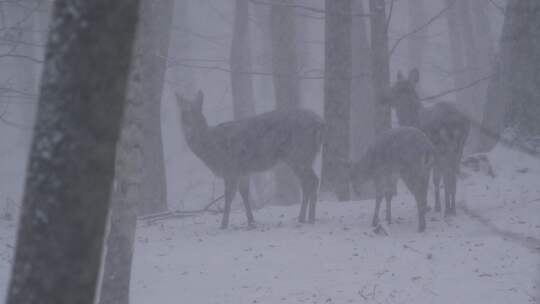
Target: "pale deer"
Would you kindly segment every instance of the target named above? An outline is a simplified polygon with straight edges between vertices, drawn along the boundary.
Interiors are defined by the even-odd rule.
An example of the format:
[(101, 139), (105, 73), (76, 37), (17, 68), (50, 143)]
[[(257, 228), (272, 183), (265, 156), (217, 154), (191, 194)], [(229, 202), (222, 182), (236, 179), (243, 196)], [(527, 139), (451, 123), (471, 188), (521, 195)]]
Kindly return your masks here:
[(470, 130), (470, 120), (450, 102), (438, 102), (428, 107), (423, 105), (418, 95), (416, 88), (420, 79), (419, 69), (412, 69), (406, 79), (399, 71), (397, 75), (397, 80), (391, 88), (387, 97), (383, 100), (389, 103), (395, 110), (400, 126), (414, 126), (420, 128), (431, 140), (437, 151), (433, 177), (433, 181), (435, 188), (435, 210), (440, 212), (441, 208), (439, 191), (441, 176), (444, 182), (445, 196), (445, 215), (455, 215), (456, 211), (455, 202), (455, 197), (457, 189), (457, 176), (464, 146)]
[(249, 174), (268, 170), (281, 161), (287, 164), (299, 179), (303, 194), (302, 203), (298, 219), (301, 223), (306, 221), (306, 211), (309, 204), (309, 222), (314, 223), (319, 179), (313, 168), (314, 161), (321, 148), (324, 125), (322, 118), (313, 112), (305, 109), (284, 110), (272, 111), (241, 120), (225, 122), (212, 127), (209, 126), (203, 113), (203, 94), (200, 90), (192, 101), (177, 94), (177, 99), (180, 110), (181, 122), (185, 139), (192, 152), (217, 176), (223, 178), (225, 187), (225, 206), (221, 226), (222, 230), (228, 226), (231, 204), (238, 188), (243, 201), (249, 226), (253, 224), (254, 220), (249, 200)]
[(395, 186), (398, 178), (400, 178), (415, 198), (418, 211), (418, 231), (423, 232), (426, 227), (425, 217), (429, 176), (434, 160), (435, 151), (431, 142), (423, 132), (414, 127), (398, 127), (384, 131), (378, 135), (374, 143), (369, 146), (366, 152), (359, 161), (348, 164), (349, 172), (349, 179), (355, 192), (360, 196), (361, 186), (371, 179), (374, 183), (376, 195), (375, 200), (376, 202), (372, 225), (377, 226), (379, 222), (379, 211), (383, 196), (386, 201), (386, 221), (391, 224), (391, 202), (396, 191)]

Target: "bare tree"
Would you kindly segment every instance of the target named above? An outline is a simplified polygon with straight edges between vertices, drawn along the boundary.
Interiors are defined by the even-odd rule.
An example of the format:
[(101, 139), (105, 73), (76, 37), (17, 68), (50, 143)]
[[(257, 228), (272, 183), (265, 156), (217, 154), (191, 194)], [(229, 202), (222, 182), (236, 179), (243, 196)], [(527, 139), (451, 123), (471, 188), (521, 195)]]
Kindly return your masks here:
[(540, 87), (539, 78), (535, 76), (539, 74), (540, 46), (537, 41), (540, 34), (540, 2), (532, 0), (510, 0), (505, 11), (505, 19), (500, 44), (500, 49), (496, 69), (489, 85), (487, 102), (485, 106), (482, 127), (490, 136), (484, 136), (483, 147), (487, 150), (491, 149), (496, 143), (499, 136), (506, 127), (514, 127), (520, 137), (536, 136), (540, 135), (540, 124), (538, 118), (540, 114), (540, 106), (538, 102), (540, 94)]
[[(180, 62), (184, 62), (192, 58), (193, 54), (190, 24), (190, 0), (176, 0), (174, 3), (174, 9), (173, 32), (171, 33), (169, 49), (169, 56)], [(175, 89), (185, 95), (194, 95), (196, 92), (196, 86), (194, 74), (192, 69), (184, 68), (171, 68), (173, 69), (168, 69), (169, 77), (174, 84)], [(176, 49), (176, 54), (170, 51)], [(173, 63), (172, 67), (175, 67)], [(180, 65), (176, 67), (181, 67)]]
[(141, 143), (144, 171), (141, 195), (138, 208), (138, 214), (147, 214), (167, 210), (167, 194), (161, 126), (161, 102), (169, 44), (174, 4), (174, 0), (143, 0), (141, 4), (141, 24), (136, 43), (136, 57), (132, 67), (130, 90), (134, 103), (138, 105), (137, 109), (144, 113), (143, 118), (140, 122), (143, 134), (143, 139)]
[[(276, 103), (276, 109), (283, 110), (294, 109), (300, 107), (299, 80), (297, 76), (298, 60), (295, 46), (296, 40), (296, 30), (293, 7), (288, 6), (295, 2), (292, 0), (274, 0), (271, 9), (270, 15), (272, 42), (272, 60), (273, 72), (274, 92)], [(275, 199), (277, 203), (287, 205), (295, 204), (300, 202), (300, 187), (292, 171), (285, 165), (279, 164), (274, 171), (275, 173)]]
[[(464, 87), (467, 83), (467, 79), (464, 73), (465, 71), (465, 59), (463, 41), (462, 35), (463, 35), (462, 25), (459, 16), (459, 12), (457, 2), (458, 0), (444, 0), (448, 8), (449, 6), (448, 12), (446, 16), (447, 18), (449, 38), (452, 61), (452, 70), (454, 81), (454, 87), (459, 88)], [(462, 91), (458, 91), (456, 94), (456, 99), (462, 103), (468, 103), (470, 99), (468, 92)]]
[(428, 40), (428, 27), (422, 27), (426, 21), (426, 7), (425, 0), (408, 0), (409, 26), (409, 32), (414, 33), (409, 37), (408, 44), (409, 67), (422, 69), (422, 60), (424, 56), (426, 47)]
[(325, 21), (325, 72), (324, 95), (324, 116), (326, 124), (325, 141), (323, 146), (322, 167), (321, 189), (325, 191), (331, 191), (335, 193), (340, 201), (350, 200), (350, 196), (348, 184), (341, 181), (344, 175), (343, 168), (340, 164), (340, 159), (349, 159), (350, 143), (351, 75), (351, 31), (352, 21), (351, 12), (352, 4), (351, 0), (326, 0), (325, 5), (326, 14)]
[[(250, 72), (252, 69), (252, 55), (249, 26), (249, 0), (236, 0), (235, 5), (235, 15), (232, 41), (230, 54), (231, 82), (233, 106), (233, 112), (235, 120), (246, 118), (256, 114), (255, 103), (254, 98), (253, 77)], [(263, 176), (258, 173), (254, 173), (249, 177), (250, 181), (256, 191), (252, 191), (250, 200), (262, 203), (260, 197), (263, 192)], [(251, 199), (256, 196), (255, 200)]]
[(386, 15), (386, 5), (384, 0), (369, 0), (370, 15), (372, 63), (372, 75), (376, 104), (375, 127), (376, 133), (380, 133), (386, 129), (391, 127), (391, 111), (389, 106), (380, 102), (385, 96), (386, 91), (390, 85), (390, 71), (389, 62), (388, 39), (388, 21)]
[(114, 172), (114, 164), (117, 140), (120, 128), (137, 15), (138, 1), (124, 0), (113, 1), (57, 0), (55, 5), (53, 17), (54, 25), (49, 36), (43, 79), (40, 92), (39, 106), (30, 157), (12, 277), (6, 303), (94, 303), (95, 291), (101, 262), (102, 248)]
[(252, 76), (249, 72), (251, 71), (251, 49), (249, 35), (249, 0), (235, 0), (235, 13), (233, 35), (230, 54), (231, 79), (234, 119), (246, 118), (255, 114), (254, 96), (252, 80)]
[[(352, 78), (351, 93), (351, 104), (350, 127), (352, 131), (350, 133), (351, 159), (357, 162), (366, 151), (368, 146), (374, 141), (375, 135), (375, 102), (373, 92), (373, 85), (371, 75), (372, 56), (370, 46), (368, 32), (368, 23), (366, 18), (352, 18), (352, 72), (355, 77)], [(362, 0), (354, 0), (352, 4), (354, 14), (363, 15), (365, 12)], [(363, 198), (373, 197), (373, 186), (368, 191), (369, 184), (366, 184), (361, 192)]]

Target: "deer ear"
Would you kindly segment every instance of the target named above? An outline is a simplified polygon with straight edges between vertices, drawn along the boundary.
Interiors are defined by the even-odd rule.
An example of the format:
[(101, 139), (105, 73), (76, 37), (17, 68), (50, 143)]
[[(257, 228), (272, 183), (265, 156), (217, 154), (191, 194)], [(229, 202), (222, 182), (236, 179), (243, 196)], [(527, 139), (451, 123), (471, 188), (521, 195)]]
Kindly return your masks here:
[(195, 108), (200, 112), (202, 112), (203, 107), (204, 95), (202, 91), (200, 89), (197, 93), (194, 103)]
[(398, 70), (397, 75), (396, 77), (397, 81), (403, 81), (404, 79), (404, 78), (403, 74), (401, 70)]
[(413, 68), (409, 73), (408, 78), (409, 81), (415, 85), (417, 85), (419, 82), (420, 78), (420, 74), (418, 69), (417, 68)]

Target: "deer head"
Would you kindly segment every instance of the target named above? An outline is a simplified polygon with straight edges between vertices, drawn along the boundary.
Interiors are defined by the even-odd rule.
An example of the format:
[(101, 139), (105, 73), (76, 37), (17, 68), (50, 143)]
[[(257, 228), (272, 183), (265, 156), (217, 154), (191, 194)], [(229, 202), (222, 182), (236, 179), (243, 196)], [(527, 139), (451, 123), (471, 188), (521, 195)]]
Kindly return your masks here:
[(206, 119), (203, 113), (203, 103), (204, 97), (203, 92), (199, 90), (195, 98), (191, 100), (184, 97), (178, 94), (176, 96), (178, 104), (180, 111), (180, 117), (183, 130), (187, 140), (189, 140), (196, 136), (198, 131), (206, 130), (208, 126)]
[(389, 91), (384, 101), (394, 108), (400, 125), (405, 126), (418, 126), (419, 122), (419, 112), (422, 106), (417, 93), (416, 88), (420, 78), (419, 70), (415, 68), (410, 71), (408, 77), (404, 77), (401, 71), (398, 71), (396, 81)]

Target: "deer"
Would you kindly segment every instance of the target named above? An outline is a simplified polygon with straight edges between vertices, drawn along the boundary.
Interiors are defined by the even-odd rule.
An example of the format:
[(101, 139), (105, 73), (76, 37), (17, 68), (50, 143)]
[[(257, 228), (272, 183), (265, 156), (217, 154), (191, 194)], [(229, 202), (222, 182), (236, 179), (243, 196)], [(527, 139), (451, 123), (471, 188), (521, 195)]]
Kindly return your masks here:
[(375, 227), (379, 225), (379, 211), (382, 200), (386, 199), (386, 220), (388, 224), (392, 224), (391, 213), (391, 202), (396, 192), (395, 186), (398, 178), (402, 180), (415, 199), (418, 211), (418, 231), (423, 232), (426, 228), (425, 216), (427, 203), (427, 193), (430, 172), (434, 162), (435, 150), (429, 138), (421, 131), (414, 127), (397, 127), (381, 132), (358, 161), (345, 163), (348, 173), (348, 180), (357, 195), (361, 195), (361, 186), (368, 181), (373, 181), (375, 188), (375, 209), (371, 225)]
[(214, 175), (223, 179), (225, 188), (225, 205), (221, 223), (221, 229), (227, 229), (232, 202), (238, 190), (242, 198), (249, 226), (253, 226), (255, 223), (249, 200), (249, 177), (251, 173), (269, 170), (281, 161), (290, 167), (300, 182), (302, 193), (302, 200), (298, 221), (302, 223), (306, 222), (306, 213), (309, 206), (308, 222), (313, 223), (315, 219), (317, 195), (319, 179), (313, 168), (314, 162), (321, 148), (323, 138), (324, 122), (320, 116), (309, 110), (305, 109), (277, 110), (252, 116), (244, 119), (226, 122), (213, 126), (209, 126), (203, 112), (203, 105), (204, 97), (203, 92), (199, 90), (194, 99), (188, 99), (176, 93), (177, 102), (180, 110), (180, 119), (184, 137), (191, 151), (212, 171)]
[(450, 102), (440, 101), (430, 106), (423, 106), (416, 89), (420, 79), (420, 71), (414, 67), (406, 77), (398, 70), (397, 79), (382, 102), (387, 103), (395, 110), (399, 125), (417, 127), (423, 131), (432, 142), (436, 149), (436, 159), (433, 169), (433, 182), (435, 190), (435, 211), (441, 212), (440, 189), (441, 177), (444, 183), (445, 197), (445, 216), (456, 215), (455, 197), (457, 190), (457, 175), (459, 171), (459, 166), (463, 151), (470, 129), (471, 121)]

